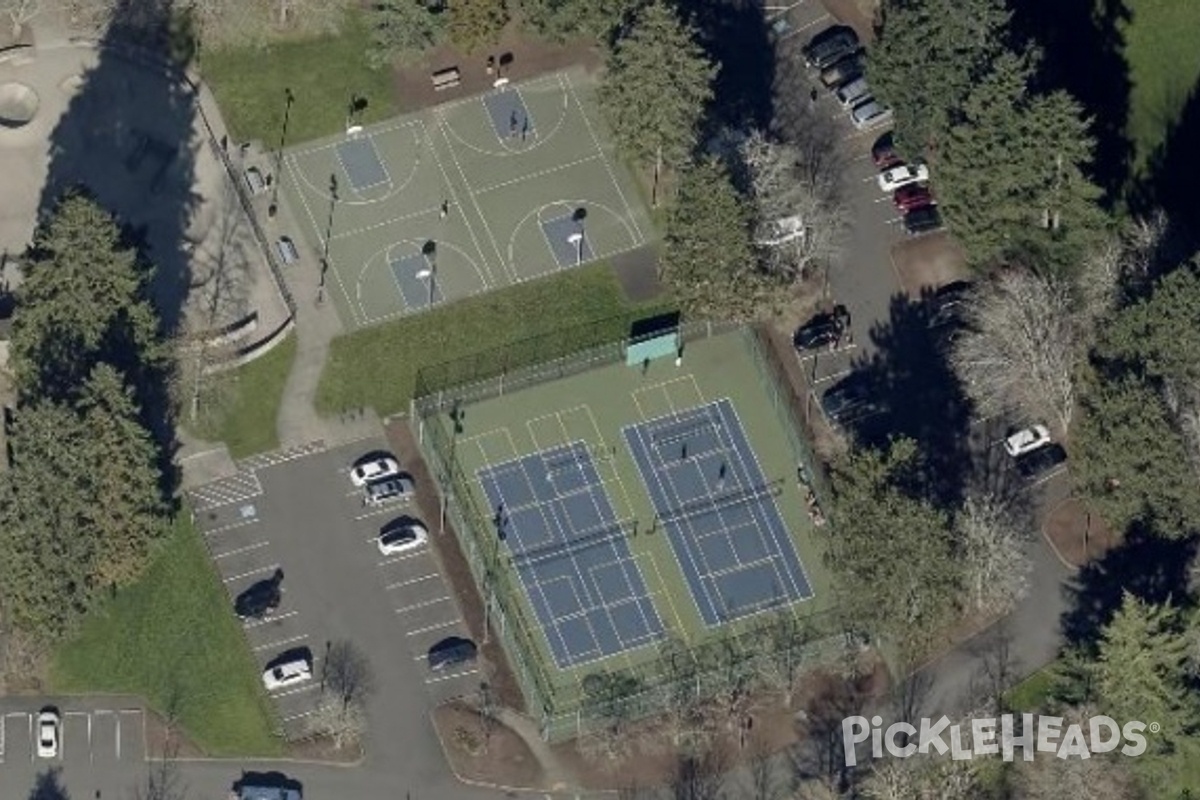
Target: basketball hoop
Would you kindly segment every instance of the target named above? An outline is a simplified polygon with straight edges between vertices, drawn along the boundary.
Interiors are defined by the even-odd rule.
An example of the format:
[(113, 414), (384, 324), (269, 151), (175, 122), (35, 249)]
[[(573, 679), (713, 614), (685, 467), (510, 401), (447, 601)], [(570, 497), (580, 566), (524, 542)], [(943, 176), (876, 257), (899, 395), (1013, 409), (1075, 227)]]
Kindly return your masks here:
[(349, 136), (354, 136), (362, 133), (363, 129), (363, 125), (349, 125), (346, 130), (346, 134)]
[(433, 273), (431, 269), (426, 268), (418, 271), (415, 275), (416, 278), (422, 280), (427, 279), (431, 277)]
[(499, 77), (494, 81), (493, 86), (495, 88), (501, 88), (509, 83), (509, 78), (505, 77)]

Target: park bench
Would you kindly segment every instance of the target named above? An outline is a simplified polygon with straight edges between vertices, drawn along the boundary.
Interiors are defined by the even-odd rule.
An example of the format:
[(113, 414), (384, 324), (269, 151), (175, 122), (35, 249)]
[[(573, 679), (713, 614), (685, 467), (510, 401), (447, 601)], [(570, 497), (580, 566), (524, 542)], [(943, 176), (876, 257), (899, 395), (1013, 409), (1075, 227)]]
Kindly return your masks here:
[(252, 194), (258, 194), (266, 190), (266, 182), (260, 170), (256, 167), (250, 167), (245, 172), (245, 180)]
[(299, 259), (299, 255), (298, 250), (293, 240), (287, 236), (281, 236), (277, 242), (277, 247), (281, 260), (284, 265), (290, 265), (296, 263)]
[(431, 77), (435, 91), (439, 91), (450, 88), (457, 87), (461, 81), (460, 70), (456, 67), (451, 67), (434, 72)]

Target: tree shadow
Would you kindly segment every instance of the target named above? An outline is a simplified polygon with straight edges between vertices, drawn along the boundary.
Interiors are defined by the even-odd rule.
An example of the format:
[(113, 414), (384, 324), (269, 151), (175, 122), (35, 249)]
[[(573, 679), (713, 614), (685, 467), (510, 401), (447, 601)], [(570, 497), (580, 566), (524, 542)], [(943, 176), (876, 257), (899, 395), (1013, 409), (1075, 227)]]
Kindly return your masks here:
[(1148, 603), (1182, 605), (1190, 602), (1188, 570), (1200, 542), (1196, 537), (1184, 539), (1165, 539), (1135, 528), (1120, 546), (1108, 551), (1100, 560), (1092, 562), (1079, 571), (1066, 589), (1070, 603), (1061, 623), (1063, 635), (1070, 645), (1090, 646), (1098, 640), (1103, 627), (1109, 623), (1121, 604), (1124, 592), (1128, 592)]
[(772, 119), (772, 89), (775, 66), (774, 48), (769, 36), (761, 2), (754, 0), (680, 0), (682, 16), (696, 26), (700, 33), (699, 40), (710, 58), (721, 66), (714, 84), (714, 101), (708, 115), (715, 131), (725, 127), (742, 130), (753, 128), (766, 129)]
[(1132, 177), (1133, 144), (1126, 136), (1132, 86), (1124, 53), (1124, 38), (1119, 26), (1131, 20), (1132, 14), (1124, 0), (1014, 0), (1009, 4), (1013, 11), (1012, 29), (1018, 40), (1036, 42), (1044, 54), (1039, 82), (1046, 88), (1065, 88), (1082, 104), (1085, 115), (1093, 120), (1092, 132), (1097, 142), (1092, 174), (1105, 193), (1106, 204), (1111, 205), (1119, 200)]
[(902, 435), (916, 441), (920, 457), (919, 472), (907, 490), (928, 498), (941, 508), (957, 508), (964, 498), (972, 476), (972, 450), (970, 436), (972, 404), (963, 391), (944, 354), (944, 331), (934, 326), (929, 293), (916, 303), (904, 295), (893, 296), (888, 321), (876, 323), (869, 332), (876, 350), (869, 358), (856, 360), (855, 369), (865, 375), (880, 411), (853, 425), (855, 439), (868, 446), (885, 447), (890, 439)]
[(1150, 156), (1141, 179), (1133, 190), (1130, 203), (1132, 210), (1142, 216), (1160, 208), (1167, 212), (1170, 222), (1167, 239), (1163, 249), (1163, 262), (1174, 264), (1190, 255), (1200, 244), (1200, 205), (1195, 202), (1195, 188), (1200, 176), (1200, 126), (1200, 80), (1180, 106), (1181, 110), (1176, 120), (1165, 122), (1167, 133), (1162, 143)]
[[(215, 332), (233, 321), (213, 314), (217, 296), (228, 297), (244, 319), (249, 293), (244, 279), (234, 277), (230, 262), (245, 259), (235, 251), (247, 239), (236, 234), (239, 212), (218, 159), (216, 145), (199, 114), (200, 98), (182, 69), (192, 53), (186, 15), (173, 17), (170, 4), (159, 0), (115, 0), (110, 23), (91, 45), (48, 49), (37, 54), (45, 92), (63, 112), (50, 128), (45, 177), (37, 207), (37, 222), (44, 225), (67, 192), (85, 193), (115, 218), (123, 231), (123, 245), (135, 250), (145, 276), (145, 296), (152, 301), (162, 321), (162, 336), (171, 340), (189, 327), (188, 314), (203, 313)], [(172, 458), (177, 447), (169, 368), (149, 369), (132, 362), (119, 364), (133, 390), (143, 423), (157, 442), (165, 494), (172, 496), (179, 479)], [(188, 297), (202, 295), (200, 312), (189, 308)]]
[(71, 796), (61, 781), (61, 767), (53, 767), (46, 771), (38, 774), (28, 796), (27, 800), (71, 800)]

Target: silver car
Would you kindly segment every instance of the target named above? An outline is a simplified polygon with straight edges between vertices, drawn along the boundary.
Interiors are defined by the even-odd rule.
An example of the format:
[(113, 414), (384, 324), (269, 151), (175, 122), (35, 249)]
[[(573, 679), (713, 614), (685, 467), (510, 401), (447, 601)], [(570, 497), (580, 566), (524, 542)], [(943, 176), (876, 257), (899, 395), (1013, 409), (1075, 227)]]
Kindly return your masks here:
[(865, 130), (889, 123), (892, 119), (892, 110), (875, 99), (871, 98), (854, 107), (851, 113), (851, 121), (857, 130)]
[(870, 97), (870, 89), (865, 78), (859, 77), (845, 84), (835, 92), (835, 97), (839, 103), (844, 108), (849, 108)]
[(414, 491), (415, 485), (411, 476), (407, 474), (400, 474), (367, 482), (365, 489), (364, 504), (376, 506), (389, 502), (401, 501), (410, 497)]

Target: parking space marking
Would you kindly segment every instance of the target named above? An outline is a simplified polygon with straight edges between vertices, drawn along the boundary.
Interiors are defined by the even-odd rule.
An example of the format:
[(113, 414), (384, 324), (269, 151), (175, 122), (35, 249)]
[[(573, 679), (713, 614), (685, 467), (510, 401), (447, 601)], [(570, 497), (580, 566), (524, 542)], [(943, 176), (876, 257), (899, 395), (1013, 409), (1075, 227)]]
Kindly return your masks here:
[(426, 551), (422, 550), (387, 559), (377, 563), (381, 567), (396, 564), (414, 558), (426, 555)]
[(1059, 467), (1037, 480), (1030, 483), (1030, 488), (1035, 488), (1060, 475), (1065, 473), (1068, 468), (1064, 465)]
[(270, 697), (276, 700), (301, 694), (308, 693), (320, 687), (315, 683), (309, 683), (307, 685), (281, 692), (271, 693)]
[(278, 641), (254, 647), (253, 651), (258, 652), (272, 648), (276, 648), (308, 639), (308, 634), (302, 634)]
[(210, 530), (204, 531), (204, 536), (209, 536), (229, 531), (235, 529), (260, 523), (260, 519), (256, 517), (226, 524)]
[(785, 41), (817, 25), (832, 19), (832, 17), (828, 14), (824, 12), (821, 16), (807, 23), (792, 28), (782, 37), (780, 41)]
[(436, 677), (426, 678), (424, 682), (429, 685), (457, 678), (470, 676), (479, 672), (478, 667), (472, 667), (465, 671), (457, 673), (441, 675)]
[(853, 342), (850, 343), (832, 350), (827, 350), (815, 351), (804, 354), (797, 353), (797, 358), (800, 363), (805, 363), (816, 358), (819, 354), (824, 356), (836, 355), (856, 349), (859, 346)]
[(428, 625), (405, 633), (408, 636), (413, 636), (444, 628), (456, 626), (460, 624), (460, 619), (456, 618), (444, 622)]
[(398, 509), (408, 508), (411, 504), (407, 501), (397, 501), (397, 502), (385, 504), (372, 510), (358, 515), (354, 517), (354, 521), (360, 521), (392, 513)]
[(302, 719), (312, 715), (317, 709), (310, 709), (312, 710), (282, 718), (280, 722), (287, 723)]
[(425, 601), (408, 606), (395, 609), (395, 613), (400, 614), (426, 607), (451, 600), (452, 599), (449, 595), (436, 598), (432, 600)]
[(286, 619), (298, 615), (297, 611), (293, 610), (283, 614), (278, 615), (274, 615), (243, 624), (244, 629), (249, 630), (262, 625)]
[(228, 583), (243, 579), (255, 575), (261, 574), (265, 572), (276, 572), (281, 566), (277, 563), (271, 565), (262, 567), (222, 579), (224, 583)]
[(389, 590), (415, 584), (440, 577), (438, 573), (429, 574), (399, 582), (386, 585), (385, 589)]
[(842, 371), (811, 380), (813, 384), (820, 384), (825, 382), (834, 381), (845, 377), (849, 375), (854, 371), (852, 367)]
[(91, 747), (91, 716), (88, 712), (68, 711), (63, 713), (63, 729), (60, 733), (59, 750), (59, 758), (65, 758), (65, 754), (67, 735), (67, 723), (71, 717), (85, 717), (87, 724), (87, 734), (89, 754)]
[(213, 555), (212, 558), (217, 559), (225, 558), (229, 556), (236, 555), (265, 547), (269, 545), (269, 541), (264, 540), (264, 541), (229, 551)]
[(117, 716), (116, 723), (116, 731), (115, 754), (118, 761), (121, 757), (121, 715), (139, 715), (142, 713), (138, 710), (121, 710)]

